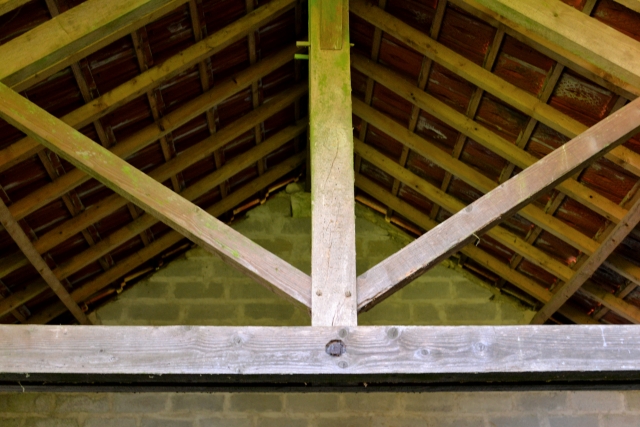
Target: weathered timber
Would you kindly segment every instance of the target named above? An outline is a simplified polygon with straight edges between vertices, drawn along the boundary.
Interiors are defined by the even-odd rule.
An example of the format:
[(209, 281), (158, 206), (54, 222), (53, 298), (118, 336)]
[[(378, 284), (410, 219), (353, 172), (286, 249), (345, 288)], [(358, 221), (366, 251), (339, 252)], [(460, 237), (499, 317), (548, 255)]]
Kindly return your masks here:
[[(48, 286), (41, 278), (28, 284), (21, 290), (15, 292), (4, 299), (0, 300), (0, 316), (3, 316), (18, 308), (23, 304), (34, 298), (50, 288)], [(63, 308), (64, 304), (62, 304)]]
[[(100, 0), (89, 0), (19, 36), (0, 47), (0, 56), (3, 60), (0, 70), (0, 80), (6, 85), (12, 86), (63, 60), (82, 49), (84, 57), (129, 32), (148, 23), (148, 15), (162, 9), (164, 13), (174, 9), (188, 0), (111, 0), (106, 3)], [(86, 46), (92, 46), (89, 51)]]
[[(217, 85), (206, 93), (186, 103), (181, 107), (167, 114), (160, 120), (140, 130), (112, 147), (112, 153), (120, 157), (125, 158), (142, 149), (173, 130), (201, 114), (213, 105), (219, 103), (248, 86), (256, 77), (268, 74), (290, 60), (280, 53), (260, 62), (254, 66)], [(40, 188), (24, 198), (11, 205), (10, 209), (13, 216), (19, 220), (91, 178), (79, 170), (72, 170), (55, 181)], [(271, 100), (274, 104), (289, 95), (306, 91), (306, 84), (298, 84)]]
[(640, 199), (629, 209), (629, 213), (622, 220), (601, 243), (599, 247), (576, 271), (571, 278), (558, 289), (551, 300), (538, 311), (531, 321), (532, 324), (542, 324), (576, 292), (595, 272), (615, 249), (633, 229), (640, 221)]
[(635, 100), (626, 106), (526, 169), (515, 177), (485, 195), (400, 251), (373, 267), (358, 278), (359, 305), (374, 305), (471, 241), (516, 211), (538, 195), (561, 182), (578, 169), (586, 165), (635, 134), (640, 127), (640, 100)]
[[(507, 280), (518, 288), (539, 301), (546, 303), (551, 299), (553, 294), (528, 277), (517, 271), (512, 269), (506, 264), (471, 243), (461, 249), (460, 252), (494, 273)], [(429, 216), (381, 187), (362, 175), (356, 175), (355, 186), (377, 199), (407, 219), (425, 230), (430, 230), (439, 224)], [(584, 313), (566, 304), (559, 312), (566, 317), (578, 324), (596, 324), (599, 323)], [(359, 305), (359, 310), (364, 311), (367, 307)]]
[[(218, 169), (202, 178), (178, 194), (187, 200), (192, 201), (198, 198), (238, 173), (282, 146), (306, 130), (307, 126), (307, 119), (294, 126), (291, 126), (274, 135), (263, 143), (244, 153), (230, 160)], [(120, 229), (115, 231), (95, 245), (70, 258), (53, 270), (54, 274), (60, 279), (67, 277), (118, 247), (145, 230), (152, 227), (159, 222), (156, 218), (147, 214), (142, 214), (135, 220)], [(164, 182), (161, 178), (157, 182)]]
[(512, 37), (524, 44), (542, 53), (566, 67), (591, 80), (613, 92), (623, 96), (628, 99), (632, 99), (640, 95), (640, 87), (628, 83), (614, 76), (570, 50), (550, 41), (545, 37), (497, 13), (474, 0), (448, 0), (449, 2), (475, 17), (486, 22), (490, 25), (497, 28), (502, 27)]
[(30, 1), (31, 0), (0, 0), (0, 16), (5, 14), (22, 6)]
[[(61, 118), (64, 122), (77, 129), (81, 128), (111, 112), (120, 106), (182, 72), (203, 59), (216, 53), (245, 36), (250, 31), (290, 9), (295, 2), (291, 0), (276, 0), (258, 8), (253, 12), (241, 18), (199, 42), (168, 59), (161, 64), (146, 71), (132, 80), (121, 85)], [(31, 138), (27, 137), (0, 151), (0, 173), (42, 150), (42, 146)], [(290, 52), (285, 49), (287, 60), (290, 60)], [(14, 85), (13, 90), (19, 89)]]
[[(171, 231), (144, 248), (122, 260), (106, 272), (75, 289), (71, 294), (72, 298), (79, 303), (84, 301), (92, 295), (100, 291), (113, 282), (169, 248), (184, 238), (181, 234), (174, 231)], [(221, 201), (206, 209), (209, 214), (217, 217), (232, 209), (283, 176), (295, 169), (305, 162), (306, 154), (301, 153), (267, 170), (264, 174), (231, 193)], [(55, 303), (37, 313), (28, 319), (28, 323), (37, 324), (47, 323), (67, 311), (64, 305)], [(309, 302), (311, 291), (309, 282), (308, 297)], [(0, 307), (4, 309), (4, 300), (0, 302)]]
[[(640, 375), (640, 337), (635, 326), (583, 325), (541, 326), (458, 326), (454, 327), (364, 326), (343, 328), (335, 327), (218, 327), (192, 326), (138, 327), (1, 325), (0, 330), (0, 379), (26, 382), (47, 380), (89, 382), (150, 380), (151, 375), (161, 382), (177, 380), (200, 382), (261, 381), (261, 375), (271, 376), (266, 381), (283, 382), (328, 377), (335, 381), (348, 381), (353, 374), (365, 382), (375, 380), (377, 375), (385, 375), (381, 379), (394, 382), (404, 379), (424, 382), (532, 380), (618, 379), (637, 380)], [(347, 350), (338, 357), (327, 354), (327, 344), (333, 340), (341, 340)]]
[[(417, 88), (398, 74), (365, 58), (354, 56), (352, 63), (354, 67), (380, 82), (398, 95), (462, 133), (511, 163), (523, 169), (527, 168), (539, 160), (536, 157), (508, 141), (477, 122), (472, 120), (436, 98)], [(557, 189), (563, 193), (570, 196), (607, 219), (617, 223), (627, 214), (625, 209), (600, 194), (578, 183), (575, 179), (571, 178), (557, 184)]]
[[(290, 104), (294, 98), (285, 97), (281, 104), (275, 98), (273, 103), (269, 102), (253, 112), (244, 116), (222, 129), (217, 133), (184, 151), (184, 154), (149, 172), (149, 176), (160, 182), (164, 181), (173, 174), (180, 172), (206, 157), (244, 133), (252, 127), (256, 121), (262, 122), (279, 109), (281, 105)], [(108, 197), (97, 203), (88, 207), (79, 215), (61, 224), (45, 234), (33, 244), (40, 253), (46, 252), (69, 238), (85, 227), (99, 221), (125, 205), (126, 201), (117, 194)], [(297, 133), (301, 124), (297, 124), (274, 136), (272, 143), (281, 140), (291, 133)], [(243, 164), (244, 156), (240, 156), (229, 163), (236, 164)]]
[(614, 0), (615, 2), (620, 4), (636, 12), (640, 12), (640, 1), (636, 0)]
[(7, 121), (62, 156), (81, 170), (95, 178), (111, 189), (211, 252), (220, 256), (224, 261), (270, 289), (275, 288), (303, 304), (308, 303), (308, 288), (310, 277), (259, 246), (204, 211), (173, 192), (113, 154), (3, 85), (0, 85), (0, 116)]
[(553, 0), (475, 0), (480, 4), (533, 32), (570, 51), (615, 77), (636, 87), (640, 86), (640, 42), (635, 40), (595, 19), (589, 17), (572, 7), (559, 1)]
[(29, 239), (16, 220), (11, 215), (7, 207), (4, 202), (0, 199), (0, 221), (8, 233), (37, 271), (66, 307), (81, 324), (86, 325), (90, 325), (91, 323), (79, 306), (73, 301), (68, 292), (46, 263), (33, 247)]
[[(429, 37), (422, 32), (410, 26), (399, 19), (377, 7), (360, 0), (353, 0), (351, 4), (351, 9), (354, 13), (385, 32), (400, 40), (427, 57), (468, 81), (549, 127), (570, 138), (577, 136), (588, 129), (588, 127), (542, 101), (535, 96), (492, 73), (490, 70), (478, 65)], [(604, 157), (634, 174), (640, 176), (640, 154), (634, 152), (623, 146), (618, 146)], [(352, 63), (363, 57), (355, 54)]]
[[(311, 266), (312, 288), (312, 325), (317, 326), (357, 325), (356, 271), (354, 198), (353, 143), (351, 104), (350, 56), (348, 2), (344, 0), (309, 0), (309, 13), (310, 67), (309, 72), (310, 126), (310, 146), (312, 197), (312, 257)], [(340, 26), (340, 45), (335, 44), (333, 31)], [(329, 16), (330, 12), (342, 16)]]

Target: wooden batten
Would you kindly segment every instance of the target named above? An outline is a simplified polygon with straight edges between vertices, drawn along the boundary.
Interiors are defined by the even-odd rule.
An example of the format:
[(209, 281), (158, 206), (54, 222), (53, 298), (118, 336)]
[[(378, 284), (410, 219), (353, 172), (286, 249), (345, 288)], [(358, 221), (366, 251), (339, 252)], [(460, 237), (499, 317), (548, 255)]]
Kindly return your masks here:
[(3, 85), (0, 85), (0, 116), (69, 161), (78, 168), (101, 182), (122, 196), (200, 245), (209, 252), (219, 255), (224, 261), (271, 289), (276, 289), (302, 304), (309, 305), (310, 277), (259, 246), (218, 220), (121, 159)]
[(358, 277), (358, 292), (359, 305), (369, 306), (374, 305), (468, 243), (475, 240), (485, 232), (529, 202), (533, 198), (561, 182), (576, 171), (634, 135), (640, 127), (640, 100), (636, 100), (531, 166), (512, 179), (496, 188), (429, 232)]

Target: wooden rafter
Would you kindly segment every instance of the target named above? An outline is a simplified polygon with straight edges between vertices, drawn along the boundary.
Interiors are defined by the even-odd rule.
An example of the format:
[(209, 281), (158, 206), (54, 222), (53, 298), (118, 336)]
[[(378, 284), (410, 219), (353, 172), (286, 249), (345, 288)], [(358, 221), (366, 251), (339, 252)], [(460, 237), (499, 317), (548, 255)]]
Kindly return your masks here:
[[(289, 61), (296, 50), (295, 46), (291, 46), (247, 69), (242, 71), (220, 83), (202, 95), (187, 102), (178, 109), (162, 117), (159, 121), (144, 128), (112, 147), (112, 153), (123, 158), (127, 157), (156, 141), (162, 136), (188, 122), (208, 109), (243, 89), (258, 76), (266, 75)], [(14, 217), (20, 219), (90, 179), (86, 174), (79, 170), (73, 170), (54, 182), (39, 189), (9, 207)], [(301, 90), (300, 85), (291, 89), (292, 93)]]
[(351, 106), (350, 50), (349, 35), (349, 13), (348, 0), (309, 0), (309, 45), (310, 151), (312, 174), (312, 253), (311, 266), (312, 288), (312, 324), (316, 326), (357, 325), (357, 320), (355, 229), (353, 176), (354, 172)]
[(185, 3), (188, 0), (113, 0), (106, 3), (100, 0), (89, 0), (1, 46), (0, 55), (3, 59), (0, 69), (0, 81), (16, 90), (21, 90), (43, 79), (103, 47), (136, 29), (141, 27)]
[(15, 219), (11, 215), (7, 207), (1, 199), (0, 202), (0, 221), (20, 249), (49, 286), (65, 306), (82, 325), (90, 325), (91, 323), (79, 306), (73, 301), (68, 292), (43, 259), (34, 248), (29, 239)]
[(560, 1), (552, 0), (475, 0), (480, 4), (500, 15), (562, 47), (576, 54), (586, 61), (610, 74), (613, 78), (640, 88), (640, 43), (618, 31), (596, 20), (589, 17), (572, 7)]
[[(374, 25), (381, 28), (388, 33), (455, 74), (549, 127), (566, 136), (572, 138), (586, 131), (589, 127), (559, 111), (542, 100), (505, 80), (434, 40), (423, 33), (413, 28), (399, 19), (375, 6), (368, 4), (361, 0), (352, 0), (351, 5), (352, 12)], [(607, 154), (606, 158), (621, 167), (640, 177), (640, 155), (624, 147), (619, 147)], [(558, 67), (554, 71), (558, 79), (563, 67)]]
[(475, 0), (448, 0), (466, 12), (495, 27), (503, 25), (508, 35), (527, 45), (590, 80), (595, 82), (613, 92), (629, 99), (640, 96), (640, 87), (629, 84), (611, 75), (600, 67), (594, 65), (572, 51), (552, 42), (535, 32), (511, 20), (506, 18), (482, 5)]
[[(552, 297), (552, 293), (542, 287), (533, 280), (521, 273), (512, 269), (506, 264), (471, 243), (461, 249), (461, 253), (501, 277), (505, 278), (516, 287), (537, 300), (544, 303), (548, 302)], [(379, 200), (402, 216), (425, 230), (431, 230), (439, 224), (423, 212), (397, 197), (362, 175), (356, 175), (355, 185), (363, 191)], [(567, 304), (560, 309), (561, 314), (576, 323), (583, 324), (597, 324), (597, 322), (579, 310), (573, 308)], [(362, 311), (368, 308), (362, 305), (358, 307)], [(407, 185), (411, 185), (410, 181)]]
[[(125, 83), (95, 99), (91, 102), (62, 117), (61, 120), (73, 127), (79, 129), (102, 117), (147, 91), (156, 87), (206, 58), (219, 52), (230, 45), (246, 36), (252, 30), (291, 9), (295, 4), (295, 0), (274, 0), (214, 33), (163, 62), (160, 66), (153, 67), (132, 80)], [(31, 138), (27, 137), (0, 151), (0, 173), (43, 150), (42, 146)]]
[(518, 175), (476, 201), (428, 233), (363, 274), (358, 279), (358, 291), (359, 305), (369, 306), (376, 303), (409, 282), (440, 261), (474, 239), (514, 212), (536, 196), (565, 179), (577, 170), (635, 134), (640, 127), (640, 100), (636, 100), (536, 163), (524, 170)]
[[(179, 232), (171, 231), (146, 247), (122, 260), (111, 269), (94, 279), (82, 285), (71, 293), (71, 297), (78, 303), (83, 302), (118, 279), (171, 247), (184, 238)], [(207, 212), (211, 215), (217, 217), (223, 214), (270, 185), (305, 162), (306, 153), (301, 153), (289, 159), (266, 171), (264, 175), (257, 178), (233, 192), (219, 202), (208, 208)], [(29, 299), (43, 291), (42, 287), (34, 284), (20, 293), (16, 293), (5, 300), (0, 301), (0, 313), (17, 304), (24, 299)], [(66, 307), (59, 303), (54, 303), (29, 319), (29, 323), (38, 324), (44, 324), (54, 319), (66, 311)], [(226, 170), (218, 179), (228, 179), (228, 175)], [(218, 180), (214, 178), (212, 188)], [(244, 158), (238, 161), (245, 162)]]
[(568, 281), (557, 290), (552, 299), (541, 308), (531, 321), (532, 324), (542, 324), (570, 298), (595, 272), (599, 267), (640, 221), (640, 198), (629, 210), (628, 214), (623, 219), (606, 237), (596, 252), (585, 261)]
[(227, 263), (243, 272), (268, 288), (275, 290), (305, 305), (310, 306), (310, 280), (308, 276), (259, 246), (184, 199), (102, 147), (97, 146), (94, 142), (3, 85), (0, 88), (0, 116), (50, 149), (57, 152), (78, 168), (180, 232), (210, 252), (218, 255)]
[(22, 6), (31, 0), (0, 0), (0, 16), (12, 11)]

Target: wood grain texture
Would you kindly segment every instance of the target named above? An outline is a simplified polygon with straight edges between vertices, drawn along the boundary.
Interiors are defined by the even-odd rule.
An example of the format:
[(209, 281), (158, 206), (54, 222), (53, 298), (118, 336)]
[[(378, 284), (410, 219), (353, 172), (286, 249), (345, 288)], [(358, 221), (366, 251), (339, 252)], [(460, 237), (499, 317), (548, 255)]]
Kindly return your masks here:
[[(354, 184), (350, 60), (348, 2), (341, 0), (310, 0), (309, 5), (310, 64), (309, 71), (311, 184), (312, 188), (312, 258), (311, 262), (312, 292), (312, 324), (316, 326), (355, 325), (357, 321)], [(334, 47), (325, 51), (321, 46), (321, 41), (324, 36), (320, 21), (328, 9), (339, 10), (342, 14), (341, 18), (341, 49)]]
[[(72, 298), (77, 302), (82, 302), (95, 293), (100, 291), (118, 279), (169, 248), (183, 239), (182, 235), (174, 231), (170, 231), (140, 250), (120, 261), (110, 269), (92, 280), (83, 284), (71, 293)], [(207, 209), (209, 214), (217, 217), (239, 205), (299, 166), (306, 161), (306, 153), (299, 153), (298, 155), (286, 160), (274, 167), (270, 168), (262, 175), (236, 190), (220, 201)], [(47, 323), (65, 312), (66, 308), (60, 304), (52, 304), (28, 319), (28, 323), (35, 324), (42, 324)], [(4, 299), (0, 303), (0, 309), (6, 309), (3, 305)]]
[[(513, 269), (507, 264), (494, 257), (471, 243), (461, 249), (460, 252), (494, 273), (505, 279), (529, 295), (544, 303), (548, 302), (553, 294), (525, 275)], [(355, 182), (357, 187), (389, 207), (407, 219), (425, 230), (430, 230), (439, 224), (428, 215), (384, 189), (372, 181), (362, 175), (358, 174)], [(588, 316), (583, 312), (566, 304), (560, 311), (561, 314), (578, 324), (598, 324), (598, 322)], [(367, 307), (359, 304), (359, 311), (365, 311)]]
[(640, 127), (640, 100), (635, 100), (626, 106), (526, 169), (515, 177), (488, 193), (429, 232), (358, 277), (359, 305), (369, 306), (377, 303), (462, 247), (507, 217), (529, 202), (533, 198), (565, 179), (576, 171), (636, 133)]
[[(291, 0), (277, 0), (267, 4), (198, 42), (152, 68), (142, 73), (135, 78), (104, 94), (61, 118), (64, 122), (77, 129), (81, 128), (111, 112), (120, 106), (156, 87), (205, 58), (219, 52), (226, 47), (244, 37), (251, 31), (293, 7), (295, 2)], [(4, 171), (31, 156), (42, 150), (42, 146), (28, 136), (0, 151), (0, 172)], [(17, 90), (21, 88), (13, 86), (12, 89)]]
[[(224, 376), (227, 381), (237, 381), (240, 377), (256, 375), (336, 375), (341, 376), (386, 374), (461, 375), (455, 379), (472, 379), (482, 374), (517, 374), (536, 373), (538, 382), (555, 373), (573, 373), (577, 375), (588, 373), (616, 372), (636, 376), (640, 370), (640, 337), (637, 326), (580, 325), (564, 326), (502, 326), (412, 327), (394, 326), (362, 327), (213, 327), (179, 326), (154, 327), (58, 326), (0, 325), (0, 377), (5, 378), (11, 374), (54, 374), (83, 374), (77, 381), (100, 381), (99, 375), (189, 375), (191, 380), (198, 381), (198, 376)], [(339, 357), (330, 356), (325, 349), (330, 340), (342, 340), (347, 351)], [(166, 377), (157, 381), (170, 381)]]
[[(522, 169), (529, 167), (539, 159), (523, 149), (506, 140), (483, 125), (469, 118), (433, 96), (417, 88), (398, 74), (365, 58), (354, 56), (352, 63), (355, 68), (376, 80), (403, 98), (419, 107), (427, 113), (432, 115), (506, 160)], [(565, 181), (558, 183), (557, 189), (613, 222), (617, 223), (625, 216), (626, 210), (609, 199), (581, 184), (571, 177)]]
[[(494, 74), (488, 69), (474, 63), (468, 59), (434, 40), (422, 32), (410, 26), (399, 19), (377, 7), (360, 0), (351, 1), (351, 11), (370, 23), (403, 42), (454, 73), (526, 114), (568, 137), (572, 138), (587, 130), (587, 126), (542, 101), (535, 96)], [(634, 152), (623, 146), (618, 146), (605, 157), (631, 173), (640, 176), (640, 154)], [(352, 62), (356, 63), (359, 57), (355, 54)]]
[(86, 325), (90, 325), (91, 323), (79, 306), (74, 302), (69, 293), (33, 246), (27, 236), (18, 223), (11, 215), (7, 207), (4, 202), (0, 199), (0, 221), (8, 233), (29, 261), (49, 286), (80, 324)]
[(584, 14), (572, 7), (558, 0), (475, 0), (481, 5), (556, 44), (579, 56), (588, 62), (602, 69), (613, 76), (636, 87), (640, 86), (640, 42), (636, 41), (620, 32)]
[(31, 0), (0, 0), (0, 16), (5, 14), (22, 6)]
[(551, 300), (542, 307), (536, 314), (531, 321), (532, 324), (542, 324), (570, 298), (595, 272), (622, 242), (625, 238), (636, 226), (640, 221), (640, 199), (629, 209), (629, 213), (622, 220), (601, 243), (599, 247), (575, 272), (556, 292)]
[[(268, 74), (291, 60), (295, 47), (291, 46), (290, 50), (286, 49), (223, 81), (204, 94), (187, 102), (179, 108), (163, 116), (161, 120), (151, 124), (128, 137), (112, 147), (112, 153), (120, 157), (125, 158), (140, 150), (201, 114), (208, 109), (247, 87), (254, 80)], [(40, 208), (90, 179), (86, 174), (79, 170), (72, 170), (53, 182), (37, 189), (28, 196), (11, 205), (10, 209), (13, 216), (18, 220)], [(306, 84), (300, 84), (291, 88), (279, 96), (272, 99), (271, 106), (277, 100), (281, 101), (283, 96), (306, 91)], [(178, 157), (180, 162), (186, 161)]]
[(614, 0), (615, 2), (620, 4), (636, 12), (640, 13), (640, 1), (638, 0)]
[(306, 306), (310, 306), (310, 277), (261, 247), (140, 171), (132, 167), (116, 155), (105, 149), (3, 85), (0, 85), (0, 116), (85, 172), (144, 210), (178, 231), (208, 251), (219, 256), (228, 264), (246, 274), (270, 289), (274, 288)]
[[(80, 50), (92, 45), (104, 39), (114, 40), (131, 31), (131, 25), (145, 26), (146, 20), (140, 19), (168, 5), (172, 10), (187, 1), (185, 0), (111, 0), (107, 2), (100, 0), (89, 0), (23, 34), (0, 47), (0, 56), (3, 60), (0, 70), (0, 81), (11, 86), (62, 60)], [(88, 50), (85, 56), (93, 52)]]

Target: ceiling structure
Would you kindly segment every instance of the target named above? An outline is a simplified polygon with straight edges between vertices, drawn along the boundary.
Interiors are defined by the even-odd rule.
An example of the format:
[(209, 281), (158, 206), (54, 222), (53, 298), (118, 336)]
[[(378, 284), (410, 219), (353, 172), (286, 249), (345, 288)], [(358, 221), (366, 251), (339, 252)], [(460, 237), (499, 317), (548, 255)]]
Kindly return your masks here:
[[(381, 1), (375, 5), (356, 0), (350, 2), (351, 49), (356, 199), (387, 216), (390, 221), (418, 235), (442, 221), (638, 97), (640, 88), (625, 82), (472, 0)], [(77, 46), (63, 61), (40, 72), (2, 73), (2, 82), (171, 189), (226, 222), (292, 180), (306, 176), (307, 62), (294, 60), (295, 42), (307, 37), (307, 4), (288, 0), (274, 0), (265, 4), (239, 0), (166, 1), (126, 26), (86, 44), (90, 53)], [(0, 232), (0, 323), (82, 322), (82, 312), (93, 309), (131, 281), (157, 267), (191, 245), (183, 236), (3, 121), (0, 125), (0, 193), (9, 213), (36, 249), (28, 260), (5, 229)], [(537, 308), (543, 308), (590, 258), (637, 201), (640, 172), (640, 139), (632, 138), (459, 251), (459, 261), (465, 268)], [(590, 278), (552, 317), (556, 323), (640, 323), (640, 231), (633, 230)], [(17, 1), (0, 16), (0, 56), (21, 38), (16, 38), (81, 3), (68, 0)], [(640, 40), (640, 14), (612, 0), (564, 1), (593, 19), (614, 28), (622, 38)], [(42, 257), (64, 288), (55, 293), (41, 278), (29, 259)], [(67, 310), (79, 306), (74, 318)]]

